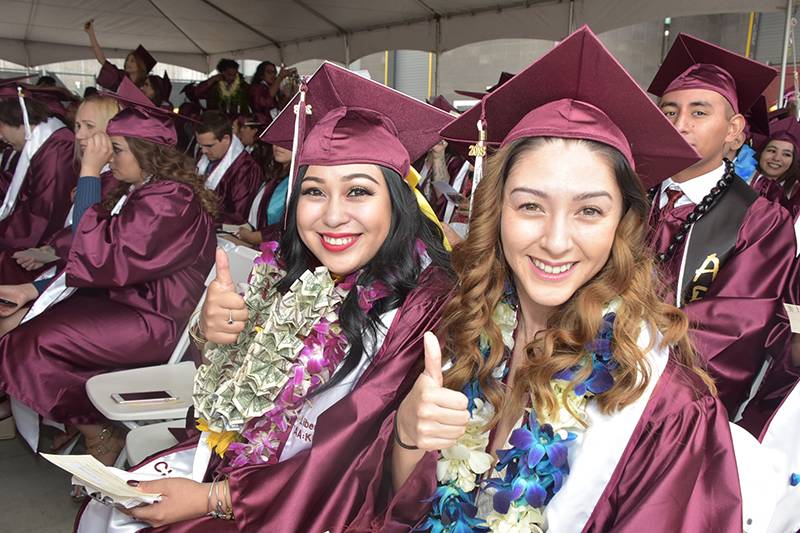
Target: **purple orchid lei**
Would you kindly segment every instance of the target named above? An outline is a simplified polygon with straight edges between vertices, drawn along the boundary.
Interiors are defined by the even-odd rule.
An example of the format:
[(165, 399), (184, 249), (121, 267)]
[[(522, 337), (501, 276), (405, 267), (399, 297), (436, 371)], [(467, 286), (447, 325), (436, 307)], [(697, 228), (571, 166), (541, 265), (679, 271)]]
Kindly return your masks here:
[[(440, 479), (436, 491), (427, 501), (431, 503), (431, 510), (425, 520), (414, 530), (435, 533), (468, 533), (498, 531), (544, 531), (543, 516), (544, 508), (561, 488), (569, 474), (568, 450), (577, 438), (577, 434), (564, 430), (556, 431), (552, 424), (541, 424), (532, 408), (524, 424), (510, 434), (511, 449), (497, 450), (498, 462), (493, 469), (501, 476), (482, 481), (480, 474), (473, 472), (475, 482), (468, 486), (493, 488), (492, 511), (487, 517), (479, 517), (476, 499), (479, 488), (468, 491), (463, 489), (457, 478)], [(586, 348), (589, 357), (582, 363), (552, 376), (554, 385), (563, 388), (570, 383), (585, 365), (593, 368), (589, 377), (576, 385), (569, 395), (575, 402), (586, 402), (595, 396), (608, 390), (614, 385), (613, 372), (617, 367), (612, 351), (615, 314), (611, 312), (605, 315), (597, 336)], [(463, 391), (469, 401), (468, 408), (472, 418), (486, 401), (479, 383), (476, 379), (465, 385)], [(505, 297), (498, 307), (503, 311), (499, 316), (517, 312), (514, 296), (507, 286)], [(488, 357), (489, 343), (485, 341), (478, 344), (484, 357)], [(505, 360), (509, 358), (513, 346), (506, 345)], [(513, 329), (513, 322), (498, 326)]]

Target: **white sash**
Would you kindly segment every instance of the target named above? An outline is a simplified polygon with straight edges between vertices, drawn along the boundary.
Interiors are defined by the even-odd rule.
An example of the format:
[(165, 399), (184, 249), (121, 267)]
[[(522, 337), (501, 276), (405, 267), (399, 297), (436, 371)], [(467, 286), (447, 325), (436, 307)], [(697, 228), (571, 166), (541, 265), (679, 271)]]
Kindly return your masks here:
[(800, 423), (800, 385), (796, 385), (776, 411), (763, 434), (761, 441), (761, 446), (781, 455), (785, 466), (782, 478), (783, 482), (783, 491), (780, 495), (768, 529), (769, 533), (781, 533), (800, 530), (800, 485), (791, 487), (789, 480), (791, 473), (800, 473)]
[[(215, 191), (224, 175), (233, 163), (244, 150), (244, 147), (238, 137), (232, 136), (231, 145), (223, 157), (211, 173), (207, 178), (205, 184), (208, 189)], [(210, 164), (208, 157), (203, 155), (197, 165), (197, 171), (199, 175), (204, 176)]]
[(32, 159), (38, 151), (54, 132), (62, 128), (66, 127), (59, 119), (52, 117), (45, 122), (37, 125), (31, 130), (31, 137), (25, 143), (19, 157), (10, 185), (0, 209), (0, 221), (6, 219), (13, 211), (20, 191)]
[(262, 183), (257, 194), (254, 199), (251, 205), (248, 217), (248, 222), (253, 229), (258, 229), (258, 224), (259, 208), (263, 197), (265, 193), (266, 183)]
[[(453, 182), (453, 188), (459, 193), (461, 193), (464, 181), (470, 166), (470, 162), (465, 161), (456, 176)], [(456, 205), (448, 199), (443, 220), (443, 222), (450, 224)]]
[[(207, 444), (207, 433), (203, 433), (197, 446), (179, 450), (169, 454), (155, 457), (131, 470), (138, 475), (137, 479), (148, 480), (179, 477), (192, 479), (201, 483), (206, 472), (211, 455), (211, 450)], [(147, 527), (145, 523), (136, 521), (112, 507), (96, 500), (91, 500), (80, 516), (76, 529), (77, 533), (94, 533), (98, 532), (117, 533), (131, 533)]]
[[(581, 532), (594, 510), (599, 499), (609, 482), (668, 362), (669, 347), (658, 348), (662, 338), (658, 333), (655, 348), (646, 355), (651, 372), (650, 379), (646, 389), (638, 399), (620, 411), (607, 415), (601, 413), (596, 403), (590, 403), (587, 412), (590, 426), (577, 440), (576, 444), (570, 447), (569, 455), (570, 473), (562, 488), (547, 505), (545, 513), (549, 531), (561, 533)], [(646, 346), (650, 337), (648, 332), (643, 329), (639, 336), (638, 345), (642, 347)]]
[(346, 376), (340, 383), (316, 396), (310, 401), (306, 401), (297, 418), (283, 449), (279, 461), (284, 461), (304, 450), (311, 447), (317, 421), (319, 416), (336, 403), (352, 392), (354, 387), (383, 343), (385, 335), (392, 323), (398, 309), (396, 308), (380, 316), (382, 327), (378, 326), (377, 337), (374, 341), (370, 336), (365, 336), (361, 359), (357, 367)]

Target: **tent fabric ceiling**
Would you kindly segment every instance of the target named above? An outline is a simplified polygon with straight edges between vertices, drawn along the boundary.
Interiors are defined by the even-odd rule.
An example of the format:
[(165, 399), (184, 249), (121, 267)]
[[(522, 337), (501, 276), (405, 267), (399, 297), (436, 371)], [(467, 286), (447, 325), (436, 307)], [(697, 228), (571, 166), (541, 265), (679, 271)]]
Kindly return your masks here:
[(587, 23), (596, 33), (665, 17), (757, 11), (766, 12), (778, 10), (779, 0), (576, 0), (324, 0), (0, 0), (0, 58), (27, 66), (94, 57), (83, 28), (84, 21), (94, 18), (97, 36), (108, 57), (121, 57), (143, 42), (158, 60), (208, 72), (219, 58), (266, 59), (292, 64), (307, 59), (327, 59), (341, 62), (388, 49), (448, 50), (474, 42), (503, 38), (524, 38), (558, 40), (569, 34), (571, 12), (574, 27)]

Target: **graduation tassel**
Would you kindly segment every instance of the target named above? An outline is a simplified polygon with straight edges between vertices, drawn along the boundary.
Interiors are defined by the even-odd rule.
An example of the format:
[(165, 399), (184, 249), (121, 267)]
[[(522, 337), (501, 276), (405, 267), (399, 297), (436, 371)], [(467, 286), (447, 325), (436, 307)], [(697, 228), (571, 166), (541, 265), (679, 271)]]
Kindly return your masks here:
[(18, 94), (18, 98), (20, 105), (22, 113), (23, 120), (25, 132), (25, 141), (30, 140), (32, 134), (31, 131), (30, 123), (28, 114), (24, 99), (23, 90), (21, 86), (17, 87)]
[(306, 116), (311, 114), (311, 107), (306, 105), (306, 101), (307, 85), (303, 81), (300, 86), (298, 103), (294, 108), (295, 117), (293, 141), (292, 142), (292, 153), (288, 181), (288, 185), (284, 215), (284, 228), (285, 230), (288, 218), (288, 213), (294, 182), (298, 173), (297, 164), (299, 155), (298, 153), (302, 145), (300, 138), (304, 133), (305, 127)]
[(477, 121), (478, 137), (478, 144), (470, 146), (468, 155), (475, 158), (472, 187), (470, 195), (469, 210), (469, 217), (471, 221), (473, 202), (477, 188), (482, 178), (484, 159), (486, 155), (486, 137), (485, 122), (483, 116)]

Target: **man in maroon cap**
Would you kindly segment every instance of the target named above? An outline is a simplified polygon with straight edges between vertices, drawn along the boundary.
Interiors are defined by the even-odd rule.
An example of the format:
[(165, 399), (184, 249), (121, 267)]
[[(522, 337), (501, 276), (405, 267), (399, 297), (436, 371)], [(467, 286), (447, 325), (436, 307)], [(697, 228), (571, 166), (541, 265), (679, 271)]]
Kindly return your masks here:
[(54, 113), (56, 106), (60, 107), (60, 102), (51, 100), (50, 94), (30, 87), (24, 89), (25, 98), (17, 98), (17, 86), (11, 85), (0, 90), (0, 136), (19, 153), (18, 160), (8, 183), (6, 193), (0, 206), (0, 249), (28, 248), (39, 246), (63, 226), (71, 205), (70, 193), (76, 184), (77, 178), (74, 166), (74, 135)]
[(254, 199), (264, 178), (262, 169), (233, 132), (231, 122), (226, 115), (218, 111), (209, 111), (203, 114), (200, 124), (196, 127), (195, 138), (202, 154), (197, 164), (197, 173), (206, 178), (206, 186), (215, 192), (220, 200), (220, 221), (224, 224), (240, 225), (246, 223)]
[(725, 149), (745, 128), (743, 112), (750, 109), (775, 76), (773, 69), (688, 35), (680, 33), (649, 88), (649, 92), (661, 97), (660, 108), (702, 157), (700, 161), (651, 189), (651, 241), (663, 268), (669, 301), (685, 310), (694, 326), (694, 341), (717, 385), (720, 397), (732, 418), (747, 397), (753, 380), (765, 360), (764, 347), (782, 304), (782, 297), (794, 255), (794, 235), (789, 214), (779, 206), (757, 195), (735, 173), (731, 162), (723, 159)]

